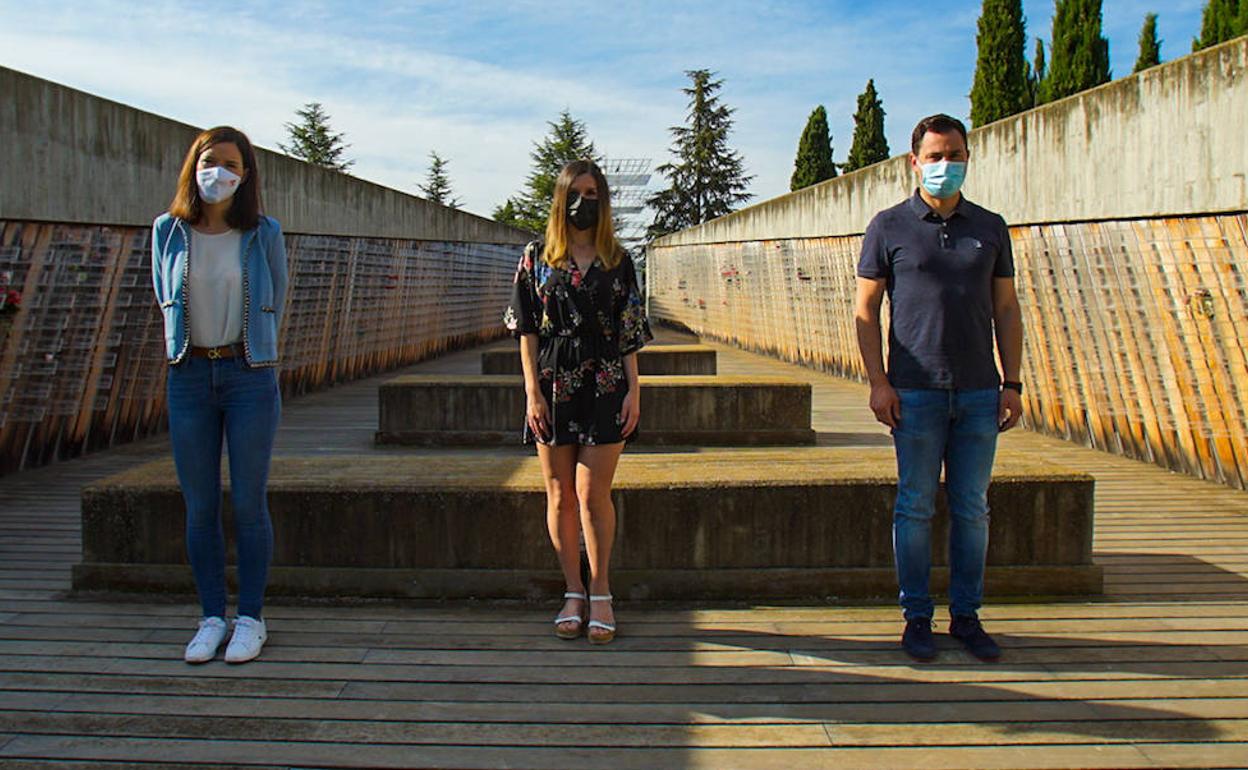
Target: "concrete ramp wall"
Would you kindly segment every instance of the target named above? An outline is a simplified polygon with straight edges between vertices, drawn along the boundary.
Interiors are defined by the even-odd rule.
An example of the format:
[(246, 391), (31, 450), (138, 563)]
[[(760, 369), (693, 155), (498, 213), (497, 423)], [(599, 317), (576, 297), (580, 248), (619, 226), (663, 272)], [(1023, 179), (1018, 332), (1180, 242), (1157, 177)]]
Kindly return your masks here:
[[(22, 293), (21, 310), (0, 317), (0, 473), (130, 440), (164, 429), (164, 367), (161, 322), (150, 283), (150, 223), (171, 200), (184, 153), (199, 129), (0, 67), (0, 283)], [(502, 332), (501, 315), (522, 244), (531, 238), (528, 233), (343, 174), (327, 171), (270, 151), (258, 151), (265, 211), (281, 220), (287, 239), (291, 276), (288, 310), (282, 329), (282, 385), (288, 395), (397, 367), (443, 350), (496, 337)]]
[[(967, 197), (1000, 212), (1010, 221), (1027, 332), (1023, 370), (1030, 428), (1243, 488), (1248, 482), (1248, 296), (1248, 144), (1243, 135), (1248, 112), (1248, 38), (1241, 38), (971, 132)], [(652, 316), (704, 335), (853, 377), (862, 376), (851, 312), (861, 235), (873, 214), (911, 194), (914, 182), (904, 155), (862, 170), (657, 240), (647, 255)]]

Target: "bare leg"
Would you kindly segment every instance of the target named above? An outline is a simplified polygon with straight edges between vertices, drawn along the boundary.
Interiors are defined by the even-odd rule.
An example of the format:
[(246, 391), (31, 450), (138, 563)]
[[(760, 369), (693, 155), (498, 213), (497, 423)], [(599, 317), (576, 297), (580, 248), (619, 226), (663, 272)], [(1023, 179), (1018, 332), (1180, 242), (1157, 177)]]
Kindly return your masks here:
[[(624, 446), (623, 442), (610, 445), (581, 447), (576, 464), (576, 495), (580, 505), (581, 523), (584, 531), (590, 570), (590, 595), (606, 595), (610, 593), (609, 564), (616, 528), (616, 513), (611, 497), (611, 489), (616, 468)], [(614, 615), (609, 602), (593, 602), (589, 612), (592, 619), (614, 625)]]
[[(565, 579), (566, 591), (585, 593), (580, 570), (580, 522), (577, 515), (576, 476), (576, 457), (578, 447), (573, 445), (553, 446), (538, 444), (538, 454), (541, 462), (547, 493), (547, 523), (549, 535)], [(586, 601), (578, 599), (567, 599), (559, 615), (586, 615)], [(570, 634), (580, 627), (574, 622), (566, 622), (559, 625), (560, 630)]]

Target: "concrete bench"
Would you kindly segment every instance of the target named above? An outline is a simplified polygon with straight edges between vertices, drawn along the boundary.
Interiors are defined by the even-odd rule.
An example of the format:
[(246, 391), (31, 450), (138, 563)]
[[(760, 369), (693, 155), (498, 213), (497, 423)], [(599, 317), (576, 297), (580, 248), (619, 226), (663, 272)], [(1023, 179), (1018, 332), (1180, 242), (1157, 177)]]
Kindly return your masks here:
[[(717, 371), (716, 349), (705, 345), (695, 344), (662, 344), (647, 346), (638, 352), (638, 371), (640, 375), (715, 375)], [(518, 346), (505, 349), (488, 350), (481, 353), (481, 374), (504, 374), (521, 375), (522, 371)]]
[[(811, 384), (784, 378), (742, 378), (687, 376), (642, 376), (640, 444), (712, 446), (802, 445), (815, 443), (815, 434), (811, 427)], [(380, 386), (378, 443), (434, 446), (519, 444), (526, 401), (521, 377), (513, 375), (406, 375), (389, 380)]]
[[(751, 449), (624, 455), (617, 476), (618, 536), (613, 561), (613, 591), (626, 599), (740, 600), (896, 596), (890, 528), (896, 469), (889, 449), (804, 447), (781, 450)], [(546, 533), (542, 482), (537, 460), (524, 452), (392, 454), (275, 459), (269, 492), (276, 539), (271, 585), (272, 594), (348, 597), (463, 598), (533, 598), (557, 596), (563, 585)], [(992, 507), (987, 591), (994, 595), (1081, 595), (1101, 592), (1101, 568), (1092, 564), (1093, 478), (1003, 451), (988, 498)], [(83, 561), (74, 570), (75, 589), (186, 591), (193, 589), (185, 558), (183, 505), (170, 461), (156, 461), (91, 485), (82, 492)], [(945, 564), (946, 516), (942, 509), (934, 525), (935, 564)], [(938, 591), (945, 581), (940, 566), (932, 575)]]

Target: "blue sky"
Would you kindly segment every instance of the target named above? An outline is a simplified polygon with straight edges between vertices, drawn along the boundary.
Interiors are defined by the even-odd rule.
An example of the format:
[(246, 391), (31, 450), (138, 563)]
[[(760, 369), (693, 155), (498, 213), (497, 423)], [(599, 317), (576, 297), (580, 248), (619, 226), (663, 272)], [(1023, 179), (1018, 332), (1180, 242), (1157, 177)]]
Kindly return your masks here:
[[(974, 64), (979, 1), (945, 3), (739, 0), (593, 3), (508, 2), (303, 2), (198, 4), (110, 0), (53, 3), (0, 0), (0, 64), (196, 125), (235, 124), (261, 145), (276, 149), (296, 108), (320, 100), (351, 144), (352, 174), (411, 193), (424, 177), (431, 148), (449, 159), (453, 186), (467, 209), (485, 215), (523, 184), (532, 144), (565, 106), (586, 125), (598, 148), (612, 157), (668, 159), (669, 127), (684, 120), (686, 69), (711, 68), (724, 80), (723, 99), (736, 110), (732, 144), (746, 159), (756, 202), (786, 192), (797, 142), (809, 112), (820, 103), (828, 109), (836, 160), (843, 160), (850, 144), (855, 99), (872, 77), (885, 105), (888, 141), (895, 155), (905, 150), (910, 128), (923, 115), (942, 110), (965, 118)], [(1189, 53), (1204, 0), (1106, 1), (1103, 20), (1115, 76), (1130, 74), (1144, 13), (1158, 11), (1164, 61)], [(1024, 1), (1028, 36), (1049, 38), (1053, 0)]]

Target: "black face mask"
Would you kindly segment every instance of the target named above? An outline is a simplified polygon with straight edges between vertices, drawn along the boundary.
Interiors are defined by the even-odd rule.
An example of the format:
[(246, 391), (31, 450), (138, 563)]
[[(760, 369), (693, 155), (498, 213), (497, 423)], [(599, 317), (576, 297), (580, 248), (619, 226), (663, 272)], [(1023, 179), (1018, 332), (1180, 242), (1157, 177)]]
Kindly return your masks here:
[(569, 192), (567, 200), (567, 217), (570, 224), (578, 230), (586, 230), (591, 229), (597, 224), (599, 209), (597, 199), (587, 198), (574, 192)]

